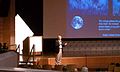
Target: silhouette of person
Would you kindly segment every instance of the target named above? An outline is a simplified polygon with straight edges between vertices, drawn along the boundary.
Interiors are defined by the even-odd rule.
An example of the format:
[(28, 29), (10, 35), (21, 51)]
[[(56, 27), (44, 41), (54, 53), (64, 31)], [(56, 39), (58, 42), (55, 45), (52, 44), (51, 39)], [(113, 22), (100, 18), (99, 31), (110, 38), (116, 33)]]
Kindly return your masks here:
[(3, 46), (4, 52), (8, 51), (8, 48), (7, 43), (3, 43)]

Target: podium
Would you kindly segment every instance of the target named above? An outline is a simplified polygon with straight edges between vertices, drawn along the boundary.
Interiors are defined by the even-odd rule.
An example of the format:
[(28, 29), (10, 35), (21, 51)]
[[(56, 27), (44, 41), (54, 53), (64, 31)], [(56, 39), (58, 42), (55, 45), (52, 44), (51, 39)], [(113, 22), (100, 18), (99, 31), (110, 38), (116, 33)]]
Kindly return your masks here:
[[(23, 61), (25, 61), (28, 60), (29, 57), (33, 55), (38, 55), (41, 54), (42, 51), (42, 36), (31, 36), (31, 37), (28, 37), (23, 41)], [(34, 48), (34, 49), (33, 48)], [(33, 50), (33, 51), (32, 51)]]

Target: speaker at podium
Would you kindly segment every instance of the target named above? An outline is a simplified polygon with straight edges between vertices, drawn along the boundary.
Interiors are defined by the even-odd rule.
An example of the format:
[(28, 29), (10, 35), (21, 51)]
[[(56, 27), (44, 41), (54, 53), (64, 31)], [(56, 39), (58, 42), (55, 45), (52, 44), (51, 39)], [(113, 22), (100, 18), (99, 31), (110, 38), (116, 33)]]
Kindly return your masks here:
[(33, 54), (38, 55), (42, 53), (42, 36), (30, 36), (32, 37), (27, 37), (23, 42), (23, 56), (29, 56), (32, 49), (34, 48), (34, 52), (31, 53), (35, 53)]

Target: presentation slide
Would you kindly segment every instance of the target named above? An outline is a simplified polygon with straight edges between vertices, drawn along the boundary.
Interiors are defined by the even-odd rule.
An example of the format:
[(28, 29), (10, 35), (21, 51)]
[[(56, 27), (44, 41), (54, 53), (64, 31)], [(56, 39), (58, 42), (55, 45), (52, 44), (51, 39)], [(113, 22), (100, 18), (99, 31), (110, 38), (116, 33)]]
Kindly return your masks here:
[(120, 0), (43, 0), (43, 37), (46, 38), (56, 38), (58, 34), (62, 35), (64, 39), (65, 38), (120, 38)]

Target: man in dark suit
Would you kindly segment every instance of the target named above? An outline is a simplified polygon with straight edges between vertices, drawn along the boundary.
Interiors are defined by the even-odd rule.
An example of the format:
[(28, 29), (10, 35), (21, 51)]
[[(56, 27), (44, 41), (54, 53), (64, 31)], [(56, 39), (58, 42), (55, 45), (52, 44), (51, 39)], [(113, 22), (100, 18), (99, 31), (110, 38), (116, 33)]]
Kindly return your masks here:
[(56, 65), (60, 65), (61, 64), (62, 54), (62, 50), (63, 46), (66, 46), (67, 44), (68, 43), (63, 44), (62, 41), (62, 36), (60, 35), (58, 35), (57, 45), (58, 43), (57, 47), (60, 49), (57, 50), (59, 50), (55, 60), (56, 61)]

